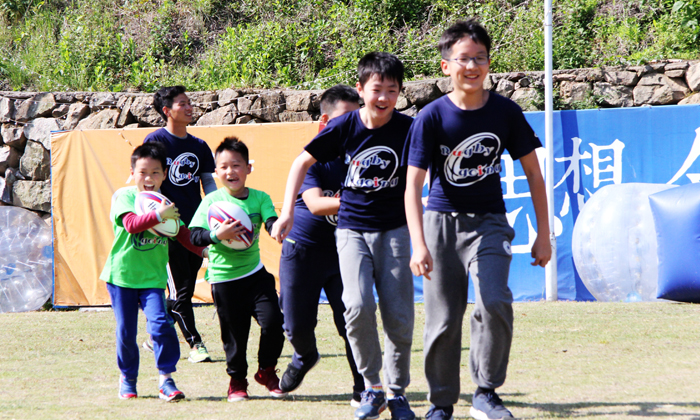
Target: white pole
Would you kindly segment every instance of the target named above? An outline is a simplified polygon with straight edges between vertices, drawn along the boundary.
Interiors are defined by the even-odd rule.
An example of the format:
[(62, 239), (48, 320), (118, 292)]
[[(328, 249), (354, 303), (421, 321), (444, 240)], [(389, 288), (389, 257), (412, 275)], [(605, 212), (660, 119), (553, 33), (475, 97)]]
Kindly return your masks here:
[(554, 156), (553, 133), (553, 90), (552, 67), (552, 0), (545, 0), (545, 12), (544, 26), (545, 48), (545, 145), (547, 152), (546, 169), (545, 174), (548, 206), (549, 226), (551, 234), (552, 257), (545, 269), (546, 283), (546, 301), (558, 301), (557, 274), (557, 258), (556, 239), (554, 221)]

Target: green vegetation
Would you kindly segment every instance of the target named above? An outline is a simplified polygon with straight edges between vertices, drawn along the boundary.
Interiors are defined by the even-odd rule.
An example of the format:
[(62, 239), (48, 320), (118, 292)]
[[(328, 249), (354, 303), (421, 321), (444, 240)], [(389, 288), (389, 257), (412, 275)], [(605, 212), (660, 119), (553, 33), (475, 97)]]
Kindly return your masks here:
[[(0, 353), (0, 419), (192, 419), (194, 413), (200, 419), (350, 419), (354, 409), (350, 407), (352, 381), (344, 354), (344, 344), (335, 330), (329, 305), (321, 305), (316, 336), (322, 360), (306, 377), (302, 386), (287, 399), (273, 399), (253, 380), (260, 329), (254, 322), (248, 344), (249, 388), (252, 398), (249, 402), (227, 403), (225, 399), (228, 382), (218, 324), (212, 305), (195, 308), (198, 327), (215, 362), (194, 365), (182, 358), (173, 377), (188, 399), (177, 404), (164, 403), (157, 398), (157, 372), (152, 354), (142, 351), (138, 384), (139, 398), (134, 401), (122, 401), (117, 398), (118, 371), (115, 354), (114, 318), (111, 312), (46, 311), (16, 314), (0, 314), (3, 330), (12, 333), (12, 344)], [(514, 304), (515, 333), (506, 383), (499, 391), (506, 404), (518, 418), (533, 419), (573, 418), (582, 420), (637, 419), (697, 419), (699, 409), (697, 385), (697, 375), (700, 362), (700, 339), (697, 326), (700, 310), (699, 305), (664, 303), (617, 303), (533, 302)], [(423, 370), (423, 348), (424, 306), (417, 304), (411, 363), (411, 382), (407, 395), (418, 417), (423, 418), (430, 405), (426, 400), (427, 386)], [(465, 317), (462, 343), (461, 386), (460, 400), (455, 407), (455, 419), (468, 419), (473, 389), (468, 367), (469, 323)], [(291, 346), (286, 342), (277, 367), (283, 371), (291, 358)], [(140, 314), (139, 341), (146, 340), (145, 318)], [(181, 349), (184, 358), (187, 347), (183, 342)], [(381, 418), (390, 418), (387, 411)]]
[[(164, 84), (182, 83), (191, 91), (232, 87), (275, 87), (320, 88), (340, 82), (353, 82), (356, 62), (364, 54), (375, 49), (397, 53), (406, 63), (408, 79), (441, 76), (436, 44), (443, 29), (456, 19), (477, 16), (491, 32), (494, 40), (492, 72), (539, 70), (543, 69), (543, 0), (281, 0), (228, 2), (221, 0), (123, 0), (116, 2), (101, 0), (0, 0), (0, 89), (28, 90), (122, 90), (133, 88), (149, 92)], [(657, 59), (700, 59), (700, 0), (554, 0), (554, 69), (642, 63)]]

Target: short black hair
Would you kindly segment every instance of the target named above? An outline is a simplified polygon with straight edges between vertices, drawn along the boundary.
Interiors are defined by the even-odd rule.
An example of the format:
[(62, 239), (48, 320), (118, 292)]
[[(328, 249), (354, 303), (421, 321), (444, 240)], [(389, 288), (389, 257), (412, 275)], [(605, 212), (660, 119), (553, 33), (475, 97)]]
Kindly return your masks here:
[(187, 93), (185, 87), (180, 85), (174, 86), (164, 87), (160, 89), (154, 94), (153, 105), (156, 111), (162, 116), (165, 121), (167, 121), (167, 118), (163, 111), (163, 107), (172, 108), (174, 98), (181, 94)]
[(453, 45), (461, 39), (468, 37), (473, 41), (486, 47), (487, 53), (490, 54), (491, 44), (491, 39), (487, 31), (474, 17), (465, 21), (458, 21), (445, 30), (440, 39), (438, 44), (438, 48), (443, 59), (449, 58)]
[(360, 59), (358, 66), (358, 79), (361, 86), (364, 86), (366, 82), (370, 79), (372, 75), (377, 75), (382, 81), (387, 79), (396, 81), (401, 88), (403, 84), (404, 72), (404, 65), (395, 55), (384, 52), (370, 52)]
[(165, 171), (167, 164), (167, 151), (165, 145), (159, 142), (147, 142), (135, 148), (131, 156), (131, 168), (133, 169), (137, 161), (142, 158), (151, 158), (161, 162), (163, 171)]
[(349, 86), (342, 84), (338, 84), (328, 89), (321, 95), (320, 110), (322, 114), (331, 114), (335, 108), (336, 104), (341, 101), (350, 103), (359, 104), (360, 99), (359, 95), (355, 89)]
[(224, 151), (236, 152), (240, 154), (248, 165), (249, 161), (249, 151), (246, 145), (235, 136), (230, 136), (225, 138), (215, 150), (215, 158)]

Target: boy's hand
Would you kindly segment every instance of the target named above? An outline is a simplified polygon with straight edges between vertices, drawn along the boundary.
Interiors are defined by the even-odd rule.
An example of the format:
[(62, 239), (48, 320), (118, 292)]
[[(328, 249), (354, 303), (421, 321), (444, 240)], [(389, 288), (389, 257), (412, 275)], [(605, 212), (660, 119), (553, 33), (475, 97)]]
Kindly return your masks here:
[(552, 249), (549, 237), (544, 235), (538, 235), (534, 243), (531, 251), (531, 255), (534, 260), (531, 264), (533, 266), (538, 266), (545, 267), (550, 260), (552, 256)]
[(417, 247), (413, 249), (413, 254), (410, 261), (410, 266), (412, 273), (416, 276), (424, 276), (426, 279), (431, 280), (429, 273), (433, 270), (433, 260), (427, 248), (423, 247)]
[(228, 219), (222, 223), (216, 231), (216, 236), (220, 241), (227, 240), (233, 240), (240, 241), (239, 236), (245, 232), (246, 228), (242, 225), (240, 221), (236, 220)]
[(165, 201), (161, 201), (160, 206), (157, 211), (160, 216), (162, 220), (169, 219), (179, 219), (180, 215), (178, 210), (174, 203), (170, 203), (169, 205), (165, 205)]
[(282, 242), (288, 235), (292, 228), (293, 224), (293, 216), (289, 216), (281, 215), (278, 219), (273, 225), (270, 235), (273, 239), (277, 240), (278, 243), (282, 243)]

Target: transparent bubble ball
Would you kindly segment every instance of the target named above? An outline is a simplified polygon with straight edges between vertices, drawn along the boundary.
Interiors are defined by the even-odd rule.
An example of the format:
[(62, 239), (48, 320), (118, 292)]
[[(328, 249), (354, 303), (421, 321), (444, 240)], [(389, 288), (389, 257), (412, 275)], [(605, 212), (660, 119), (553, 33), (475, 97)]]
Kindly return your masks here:
[(629, 183), (602, 187), (590, 197), (579, 214), (573, 230), (572, 241), (572, 250), (575, 266), (583, 282), (594, 297), (599, 301), (612, 302), (621, 302), (656, 301), (658, 276), (657, 238), (651, 209), (648, 198), (651, 194), (674, 187), (673, 185), (657, 184)]
[(52, 296), (53, 282), (53, 249), (51, 229), (41, 218), (34, 213), (25, 209), (16, 207), (0, 207), (0, 313), (33, 311), (39, 309)]

